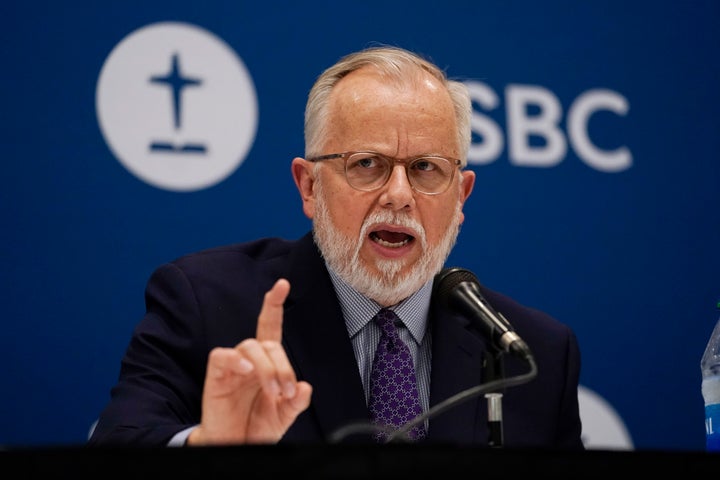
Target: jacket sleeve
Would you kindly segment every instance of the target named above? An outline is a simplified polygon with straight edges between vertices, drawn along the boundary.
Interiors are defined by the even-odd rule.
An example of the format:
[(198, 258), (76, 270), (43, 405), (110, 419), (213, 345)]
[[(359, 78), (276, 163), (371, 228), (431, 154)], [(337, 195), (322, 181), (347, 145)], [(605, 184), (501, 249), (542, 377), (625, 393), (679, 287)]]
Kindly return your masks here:
[(103, 445), (165, 446), (175, 434), (199, 422), (204, 374), (208, 354), (200, 311), (192, 285), (184, 273), (175, 264), (166, 264), (157, 269), (148, 281), (145, 294), (146, 314), (133, 331), (128, 347), (122, 359), (118, 381), (111, 391), (111, 398), (99, 417), (88, 445)]

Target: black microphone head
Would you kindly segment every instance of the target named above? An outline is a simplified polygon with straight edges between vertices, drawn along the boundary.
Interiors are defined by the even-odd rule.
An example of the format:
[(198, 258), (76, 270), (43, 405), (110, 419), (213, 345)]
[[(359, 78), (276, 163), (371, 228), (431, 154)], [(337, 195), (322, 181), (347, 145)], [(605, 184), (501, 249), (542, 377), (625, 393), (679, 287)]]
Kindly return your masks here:
[(469, 270), (457, 267), (445, 268), (437, 274), (434, 280), (433, 291), (433, 296), (446, 307), (451, 293), (460, 283), (469, 282), (475, 286), (479, 286), (479, 282), (476, 276)]
[(533, 355), (529, 348), (521, 338), (517, 336), (509, 322), (486, 301), (480, 291), (480, 283), (474, 274), (468, 270), (456, 267), (442, 269), (435, 277), (433, 287), (433, 297), (442, 307), (463, 313), (479, 331), (483, 333), (499, 351), (509, 351), (526, 360)]

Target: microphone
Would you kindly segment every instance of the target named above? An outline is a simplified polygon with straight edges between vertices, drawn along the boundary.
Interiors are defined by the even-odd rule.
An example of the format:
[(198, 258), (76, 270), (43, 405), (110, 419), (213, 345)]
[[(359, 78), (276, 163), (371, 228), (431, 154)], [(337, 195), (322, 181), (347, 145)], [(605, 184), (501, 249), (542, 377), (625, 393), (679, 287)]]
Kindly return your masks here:
[(433, 288), (433, 297), (444, 307), (457, 313), (461, 313), (472, 321), (473, 326), (486, 336), (491, 342), (492, 346), (501, 352), (507, 352), (527, 360), (532, 356), (530, 349), (514, 330), (509, 322), (501, 313), (496, 311), (482, 295), (479, 282), (473, 273), (465, 269), (454, 267), (445, 269), (436, 275)]

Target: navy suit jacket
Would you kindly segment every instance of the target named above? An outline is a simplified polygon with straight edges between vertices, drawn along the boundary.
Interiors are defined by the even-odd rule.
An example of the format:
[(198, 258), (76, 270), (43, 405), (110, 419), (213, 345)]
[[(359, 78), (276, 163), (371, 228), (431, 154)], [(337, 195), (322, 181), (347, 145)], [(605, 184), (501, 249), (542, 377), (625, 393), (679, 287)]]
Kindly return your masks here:
[[(200, 422), (203, 383), (208, 354), (216, 346), (231, 347), (254, 334), (264, 294), (280, 276), (288, 279), (292, 287), (284, 309), (283, 343), (297, 376), (314, 386), (311, 403), (286, 433), (280, 443), (325, 443), (336, 430), (353, 422), (370, 420), (362, 383), (339, 303), (323, 260), (309, 233), (297, 241), (271, 238), (196, 252), (159, 267), (149, 279), (145, 294), (146, 314), (134, 330), (122, 362), (119, 379), (89, 441), (89, 445), (163, 446), (181, 430)], [(539, 372), (532, 381), (505, 389), (502, 399), (502, 428), (505, 446), (582, 449), (577, 390), (580, 366), (578, 343), (571, 329), (542, 312), (522, 306), (507, 297), (482, 287), (483, 296), (504, 315), (531, 349)], [(469, 321), (439, 308), (432, 302), (429, 323), (432, 334), (430, 407), (464, 390), (483, 383), (483, 359), (488, 354), (484, 337), (471, 328)], [(478, 395), (430, 419), (427, 441), (447, 444), (486, 446), (490, 440), (485, 395)], [(504, 354), (503, 362), (505, 378), (528, 372), (527, 362)]]

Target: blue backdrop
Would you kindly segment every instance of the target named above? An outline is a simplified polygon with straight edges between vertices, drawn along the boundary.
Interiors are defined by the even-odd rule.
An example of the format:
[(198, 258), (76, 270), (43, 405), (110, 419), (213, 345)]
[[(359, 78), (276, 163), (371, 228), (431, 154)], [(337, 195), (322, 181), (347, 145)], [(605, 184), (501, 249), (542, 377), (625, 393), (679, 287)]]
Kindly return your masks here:
[[(290, 174), (290, 159), (303, 153), (303, 112), (306, 95), (318, 73), (344, 54), (377, 42), (403, 46), (423, 53), (472, 86), (475, 97), (473, 168), (479, 176), (451, 264), (472, 270), (484, 284), (549, 313), (575, 328), (583, 354), (582, 384), (605, 400), (619, 414), (635, 449), (704, 449), (704, 431), (699, 360), (718, 315), (720, 256), (720, 2), (709, 0), (638, 2), (616, 1), (467, 1), (261, 2), (225, 1), (21, 2), (12, 0), (0, 6), (0, 87), (3, 158), (0, 247), (2, 252), (0, 362), (0, 446), (80, 444), (109, 395), (131, 330), (143, 314), (143, 287), (154, 266), (192, 250), (264, 236), (298, 237), (309, 228)], [(246, 69), (257, 96), (256, 130), (238, 120), (250, 141), (235, 168), (208, 187), (180, 191), (154, 185), (127, 168), (100, 121), (100, 76), (121, 41), (162, 21), (194, 26), (226, 45)], [(116, 119), (141, 103), (117, 77), (103, 96), (116, 110)], [(192, 72), (191, 47), (183, 45), (183, 67)], [(191, 128), (192, 106), (188, 97), (184, 128)], [(156, 73), (168, 73), (171, 57), (165, 56)]]

